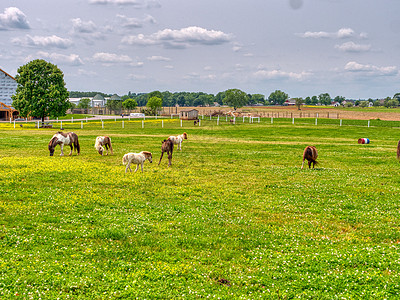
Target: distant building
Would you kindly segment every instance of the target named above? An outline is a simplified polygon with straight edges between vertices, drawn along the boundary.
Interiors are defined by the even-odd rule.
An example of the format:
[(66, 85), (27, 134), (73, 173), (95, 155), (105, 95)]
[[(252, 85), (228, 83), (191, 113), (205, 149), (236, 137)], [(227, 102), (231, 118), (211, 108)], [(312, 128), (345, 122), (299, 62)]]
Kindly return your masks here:
[(180, 111), (180, 119), (185, 120), (197, 120), (198, 118), (198, 110), (194, 109), (190, 110)]
[(5, 105), (10, 106), (12, 105), (12, 100), (11, 96), (15, 94), (17, 87), (17, 83), (14, 77), (13, 77), (1, 69), (0, 70), (0, 102), (4, 103)]

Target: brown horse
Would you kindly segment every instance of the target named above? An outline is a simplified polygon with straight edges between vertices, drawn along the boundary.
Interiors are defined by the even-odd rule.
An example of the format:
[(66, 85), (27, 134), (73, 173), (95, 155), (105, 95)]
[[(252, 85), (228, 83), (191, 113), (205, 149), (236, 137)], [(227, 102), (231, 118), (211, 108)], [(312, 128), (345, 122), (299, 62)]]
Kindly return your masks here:
[(105, 148), (107, 152), (106, 155), (108, 155), (108, 149), (110, 149), (111, 153), (112, 156), (113, 154), (113, 150), (111, 142), (111, 138), (107, 136), (98, 136), (96, 139), (95, 146), (94, 146), (101, 156), (104, 152), (104, 148)]
[(63, 149), (64, 145), (66, 145), (70, 146), (71, 150), (69, 154), (70, 155), (72, 155), (73, 148), (76, 152), (77, 151), (78, 156), (80, 153), (80, 146), (78, 141), (78, 137), (75, 133), (71, 132), (68, 133), (58, 132), (52, 137), (48, 145), (48, 148), (50, 152), (50, 156), (54, 156), (55, 147), (60, 144), (61, 152), (60, 156), (64, 155)]
[(164, 152), (167, 152), (168, 156), (169, 163), (168, 166), (171, 166), (172, 160), (172, 156), (174, 145), (173, 141), (169, 138), (162, 141), (162, 146), (161, 148), (162, 152), (158, 166), (159, 165), (160, 165)]
[(308, 161), (309, 168), (311, 168), (311, 163), (313, 163), (313, 169), (317, 163), (316, 158), (317, 160), (318, 154), (317, 150), (315, 146), (307, 146), (304, 151), (303, 156), (303, 161), (301, 169), (303, 169), (305, 159), (309, 160)]

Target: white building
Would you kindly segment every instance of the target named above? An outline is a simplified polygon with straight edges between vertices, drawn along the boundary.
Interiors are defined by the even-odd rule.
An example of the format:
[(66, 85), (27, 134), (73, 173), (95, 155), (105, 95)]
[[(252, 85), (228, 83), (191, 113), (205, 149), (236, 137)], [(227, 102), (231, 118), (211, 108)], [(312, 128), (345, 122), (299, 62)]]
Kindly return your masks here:
[(9, 106), (13, 105), (12, 104), (12, 101), (11, 96), (15, 94), (17, 86), (17, 83), (14, 77), (13, 77), (4, 71), (0, 68), (0, 102), (1, 102)]

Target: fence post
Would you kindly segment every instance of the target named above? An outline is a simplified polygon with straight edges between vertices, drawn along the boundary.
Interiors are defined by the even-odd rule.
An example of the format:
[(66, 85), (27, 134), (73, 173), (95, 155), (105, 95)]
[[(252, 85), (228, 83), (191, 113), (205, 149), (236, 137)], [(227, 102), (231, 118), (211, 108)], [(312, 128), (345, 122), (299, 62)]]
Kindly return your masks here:
[(71, 123), (73, 123), (73, 117), (71, 117)]
[(142, 120), (142, 128), (144, 128), (144, 120)]
[(182, 127), (182, 118), (180, 121), (180, 127)]
[(273, 117), (271, 117), (271, 124), (273, 124)]
[(102, 119), (101, 123), (102, 121), (102, 127), (104, 130), (104, 123)]
[(212, 117), (210, 113), (210, 120), (212, 120)]
[(315, 125), (317, 125), (317, 121), (318, 119), (316, 117), (315, 121)]
[(81, 121), (81, 129), (83, 129), (83, 121)]
[(124, 128), (124, 120), (122, 120), (122, 128)]
[(39, 121), (37, 121), (37, 127), (39, 130)]
[(219, 117), (217, 120), (217, 127), (219, 124)]
[(86, 116), (86, 124), (88, 122), (88, 118)]
[(258, 117), (258, 123), (260, 123), (260, 117)]
[(294, 116), (292, 119), (292, 124), (294, 124)]
[(12, 121), (12, 119), (11, 117), (9, 122), (10, 122), (11, 125)]
[(162, 128), (164, 128), (164, 121), (162, 119)]
[(368, 127), (370, 127), (370, 120), (368, 120)]
[(342, 119), (340, 119), (340, 126), (342, 126)]

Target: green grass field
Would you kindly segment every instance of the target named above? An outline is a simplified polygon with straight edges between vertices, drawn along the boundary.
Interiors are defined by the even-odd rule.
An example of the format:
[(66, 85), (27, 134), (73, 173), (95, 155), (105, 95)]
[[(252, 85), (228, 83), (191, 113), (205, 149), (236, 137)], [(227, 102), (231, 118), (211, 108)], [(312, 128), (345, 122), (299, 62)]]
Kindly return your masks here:
[[(46, 145), (57, 129), (35, 129), (33, 124), (15, 128), (9, 122), (0, 125), (0, 298), (47, 299), (189, 298), (254, 299), (281, 299), (304, 298), (323, 299), (398, 298), (400, 291), (400, 196), (400, 165), (396, 157), (397, 142), (400, 138), (400, 129), (393, 123), (380, 121), (379, 126), (366, 127), (366, 121), (343, 121), (344, 126), (337, 126), (338, 120), (302, 120), (293, 125), (289, 119), (274, 120), (264, 119), (259, 123), (230, 123), (203, 120), (200, 127), (194, 127), (192, 122), (184, 122), (182, 129), (178, 120), (165, 120), (163, 129), (159, 120), (147, 120), (142, 128), (141, 120), (126, 122), (106, 121), (103, 129), (100, 122), (79, 122), (62, 124), (65, 130), (78, 133), (82, 155), (60, 157), (60, 147), (51, 158)], [(144, 173), (126, 173), (121, 161), (123, 154), (143, 150), (153, 152), (153, 163), (145, 162)], [(159, 167), (161, 141), (166, 137), (184, 132), (188, 132), (188, 140), (183, 143), (182, 151), (174, 151), (172, 167), (168, 168), (165, 155)], [(315, 145), (320, 153), (316, 169), (300, 169), (303, 150), (308, 145)], [(100, 156), (93, 147), (97, 135), (109, 135), (113, 140), (114, 156)], [(372, 143), (363, 145), (357, 143), (358, 138), (369, 138)]]

